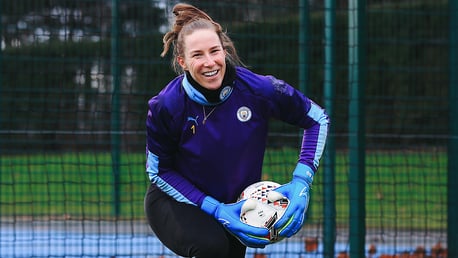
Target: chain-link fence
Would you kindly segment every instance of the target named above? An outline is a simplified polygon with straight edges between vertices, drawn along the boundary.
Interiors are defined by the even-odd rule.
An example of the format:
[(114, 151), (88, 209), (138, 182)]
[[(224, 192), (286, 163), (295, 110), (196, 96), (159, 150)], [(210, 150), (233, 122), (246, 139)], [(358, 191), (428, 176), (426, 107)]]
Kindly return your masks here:
[[(296, 1), (251, 0), (247, 1), (189, 1), (207, 12), (227, 29), (244, 63), (257, 73), (274, 75), (297, 87), (322, 106), (330, 109), (332, 125), (328, 149), (314, 182), (308, 218), (304, 228), (294, 237), (262, 249), (249, 249), (247, 255), (264, 254), (268, 257), (319, 257), (349, 252), (354, 240), (363, 241), (365, 255), (369, 256), (376, 247), (375, 256), (423, 252), (432, 255), (447, 249), (447, 174), (450, 154), (447, 147), (453, 138), (450, 127), (452, 99), (449, 63), (450, 45), (450, 3), (440, 0), (366, 1), (363, 9), (364, 29), (352, 28), (351, 1)], [(145, 125), (147, 100), (161, 90), (175, 75), (170, 66), (170, 56), (161, 59), (163, 33), (168, 29), (169, 14), (176, 1), (142, 0), (111, 1), (95, 0), (76, 1), (62, 0), (41, 0), (37, 1), (1, 1), (0, 156), (0, 257), (174, 257), (155, 237), (144, 219), (143, 200), (148, 181), (145, 171)], [(301, 137), (300, 130), (272, 121), (264, 167), (264, 179), (286, 183), (295, 164)], [(354, 200), (352, 155), (356, 155), (352, 143), (354, 114), (351, 109), (353, 99), (351, 51), (362, 46), (352, 42), (350, 33), (357, 31), (363, 34), (360, 71), (362, 80), (356, 85), (365, 93), (361, 100), (363, 115), (356, 120), (364, 122), (363, 175), (355, 185), (364, 185), (363, 194)], [(353, 226), (357, 220), (364, 225), (364, 236), (354, 235)], [(362, 218), (351, 218), (353, 209), (363, 209)], [(332, 243), (333, 249), (322, 243)]]

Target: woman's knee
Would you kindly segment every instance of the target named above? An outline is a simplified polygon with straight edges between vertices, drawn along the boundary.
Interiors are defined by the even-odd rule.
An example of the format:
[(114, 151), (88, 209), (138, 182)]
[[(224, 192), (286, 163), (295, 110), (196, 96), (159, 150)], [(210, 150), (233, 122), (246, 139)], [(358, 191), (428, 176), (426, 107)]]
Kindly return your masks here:
[(230, 246), (229, 241), (226, 237), (222, 237), (208, 236), (206, 239), (200, 238), (200, 241), (194, 243), (191, 247), (191, 256), (194, 257), (204, 258), (209, 257), (227, 257), (230, 250)]

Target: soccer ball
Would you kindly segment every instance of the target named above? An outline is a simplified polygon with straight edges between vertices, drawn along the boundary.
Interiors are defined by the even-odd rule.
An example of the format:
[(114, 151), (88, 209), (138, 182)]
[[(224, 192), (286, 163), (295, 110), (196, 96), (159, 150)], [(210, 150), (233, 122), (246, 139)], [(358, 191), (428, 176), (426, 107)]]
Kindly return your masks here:
[(290, 201), (280, 193), (271, 190), (273, 190), (281, 185), (271, 181), (260, 181), (245, 188), (239, 197), (239, 200), (247, 200), (242, 207), (240, 217), (241, 221), (249, 225), (257, 227), (264, 227), (269, 229), (269, 236), (270, 242), (277, 242), (281, 240), (273, 226), (283, 215)]

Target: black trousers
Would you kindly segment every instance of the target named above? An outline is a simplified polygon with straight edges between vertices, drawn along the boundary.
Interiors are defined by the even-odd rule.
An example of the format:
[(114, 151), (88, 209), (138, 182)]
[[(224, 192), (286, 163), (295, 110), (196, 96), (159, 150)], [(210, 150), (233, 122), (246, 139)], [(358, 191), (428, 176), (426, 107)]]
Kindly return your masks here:
[(146, 193), (144, 203), (144, 208), (149, 225), (161, 242), (169, 249), (178, 255), (185, 257), (214, 258), (241, 258), (245, 257), (246, 247), (226, 230), (216, 219), (202, 211), (199, 207), (177, 201), (162, 191), (154, 185), (150, 185)]

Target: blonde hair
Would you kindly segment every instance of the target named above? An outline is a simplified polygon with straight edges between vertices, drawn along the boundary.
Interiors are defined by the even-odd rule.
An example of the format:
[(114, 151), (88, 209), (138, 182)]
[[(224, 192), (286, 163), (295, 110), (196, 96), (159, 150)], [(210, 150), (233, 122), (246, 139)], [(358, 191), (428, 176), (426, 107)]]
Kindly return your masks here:
[(173, 50), (172, 66), (177, 74), (182, 73), (183, 71), (177, 60), (177, 57), (184, 56), (184, 37), (199, 29), (213, 29), (220, 39), (222, 45), (227, 54), (226, 56), (228, 61), (234, 66), (239, 65), (243, 65), (239, 57), (232, 41), (222, 29), (221, 25), (213, 20), (209, 15), (194, 6), (187, 4), (181, 3), (175, 5), (172, 11), (175, 17), (175, 19), (170, 31), (165, 34), (163, 38), (163, 50), (160, 56), (164, 57), (172, 46)]

